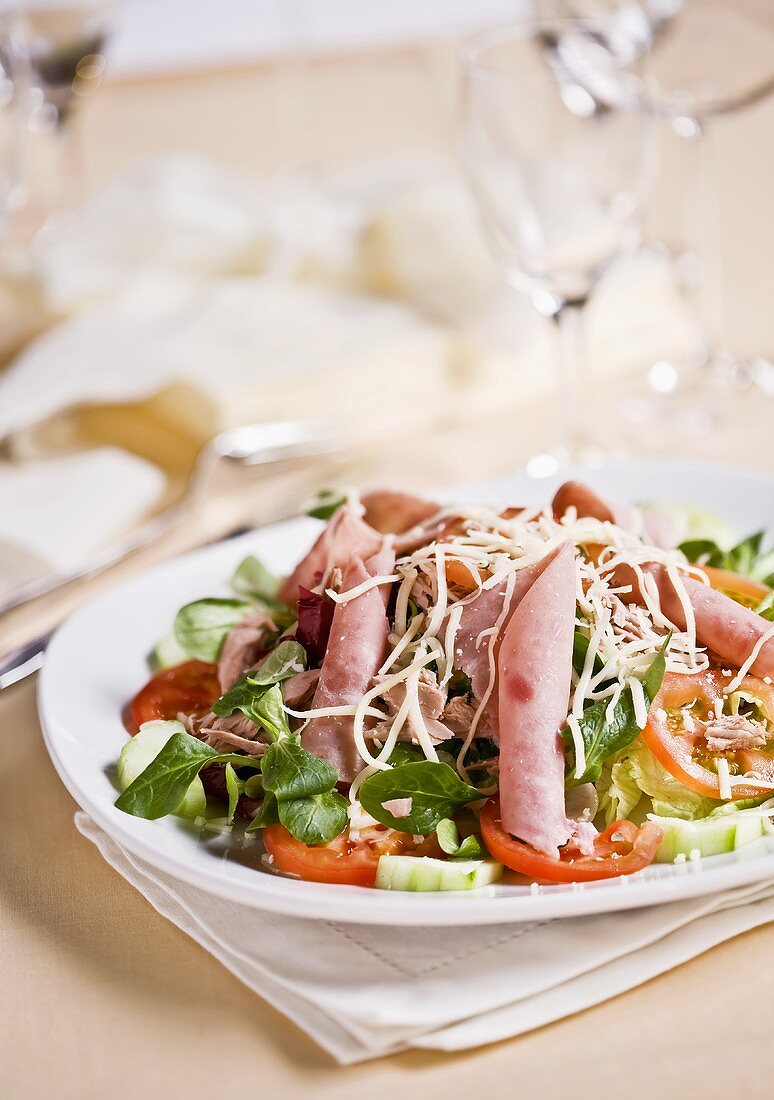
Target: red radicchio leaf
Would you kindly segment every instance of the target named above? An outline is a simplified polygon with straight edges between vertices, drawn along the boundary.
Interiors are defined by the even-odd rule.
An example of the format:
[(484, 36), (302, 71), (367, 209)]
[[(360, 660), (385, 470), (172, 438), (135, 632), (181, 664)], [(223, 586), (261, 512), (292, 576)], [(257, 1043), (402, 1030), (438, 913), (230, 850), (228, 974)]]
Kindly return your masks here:
[(322, 662), (326, 651), (335, 608), (335, 604), (329, 597), (315, 593), (303, 587), (299, 587), (300, 596), (297, 602), (297, 617), (296, 640), (304, 647), (311, 660), (316, 664)]

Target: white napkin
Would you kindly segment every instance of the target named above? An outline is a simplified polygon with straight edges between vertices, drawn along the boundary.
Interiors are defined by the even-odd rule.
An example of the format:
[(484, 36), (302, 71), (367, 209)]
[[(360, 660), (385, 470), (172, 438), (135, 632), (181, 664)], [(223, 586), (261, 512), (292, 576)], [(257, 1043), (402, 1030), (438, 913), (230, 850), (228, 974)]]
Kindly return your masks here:
[(62, 409), (81, 404), (134, 401), (169, 391), (167, 401), (155, 408), (155, 418), (196, 434), (202, 440), (219, 429), (260, 419), (333, 416), (367, 439), (413, 422), (418, 417), (442, 413), (446, 382), (455, 352), (450, 334), (423, 320), (401, 303), (272, 276), (212, 279), (206, 286), (161, 276), (140, 279), (99, 309), (67, 321), (32, 342), (0, 378), (0, 434), (19, 431)]
[(74, 818), (79, 831), (96, 845), (106, 861), (143, 894), (153, 907), (221, 961), (236, 977), (292, 1020), (343, 1065), (410, 1048), (460, 1050), (515, 1036), (603, 1001), (637, 985), (746, 930), (774, 920), (774, 880), (710, 896), (651, 908), (580, 918), (477, 928), (412, 929), (338, 924), (277, 915), (226, 902), (153, 869), (121, 848), (83, 812)]
[(75, 567), (139, 520), (159, 498), (166, 484), (165, 476), (152, 464), (115, 447), (104, 447), (48, 459), (32, 460), (20, 464), (0, 463), (0, 594), (52, 570), (68, 570)]

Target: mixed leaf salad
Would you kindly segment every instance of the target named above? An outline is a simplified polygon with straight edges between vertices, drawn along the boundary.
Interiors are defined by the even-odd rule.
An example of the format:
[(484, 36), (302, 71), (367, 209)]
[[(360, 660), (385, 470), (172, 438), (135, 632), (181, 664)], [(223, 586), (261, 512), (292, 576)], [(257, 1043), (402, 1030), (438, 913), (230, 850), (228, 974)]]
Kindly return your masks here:
[(390, 491), (321, 499), (313, 513), (325, 524), (310, 551), (288, 576), (276, 579), (255, 557), (245, 558), (231, 579), (232, 597), (200, 599), (181, 608), (153, 657), (158, 670), (130, 703), (132, 735), (120, 754), (118, 809), (148, 819), (178, 813), (205, 828), (231, 829), (245, 844), (261, 837), (268, 867), (303, 879), (407, 890), (462, 890), (493, 883), (507, 870), (540, 883), (579, 882), (631, 874), (656, 861), (681, 861), (733, 850), (768, 833), (774, 810), (774, 558), (761, 532), (736, 544), (721, 522), (695, 510), (662, 508), (617, 509), (579, 483), (565, 483), (546, 507), (453, 507)]

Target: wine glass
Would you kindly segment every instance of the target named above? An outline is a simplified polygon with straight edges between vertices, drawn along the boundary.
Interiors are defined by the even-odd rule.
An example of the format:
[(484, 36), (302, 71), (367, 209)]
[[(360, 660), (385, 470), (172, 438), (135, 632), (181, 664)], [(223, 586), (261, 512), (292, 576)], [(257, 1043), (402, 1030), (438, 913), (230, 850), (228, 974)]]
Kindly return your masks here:
[(751, 382), (751, 365), (726, 345), (726, 293), (722, 263), (718, 181), (715, 148), (716, 131), (724, 120), (754, 106), (774, 92), (774, 8), (760, 0), (734, 0), (734, 4), (712, 0), (688, 0), (661, 50), (651, 58), (649, 106), (679, 140), (683, 155), (683, 241), (678, 244), (685, 287), (693, 293), (702, 337), (697, 359), (703, 375), (732, 387)]
[(8, 58), (19, 30), (18, 22), (10, 12), (0, 14), (0, 232), (9, 219), (24, 202), (24, 176), (26, 117), (23, 100), (19, 93), (19, 89), (12, 78)]
[(683, 0), (535, 0), (535, 9), (544, 17), (554, 17), (577, 20), (595, 20), (607, 49), (622, 62), (632, 62), (642, 57), (667, 30), (682, 6)]
[[(588, 56), (589, 50), (578, 49), (566, 59), (572, 68), (581, 59), (585, 83), (598, 103), (652, 116), (675, 138), (680, 166), (680, 182), (670, 193), (671, 205), (681, 225), (678, 239), (669, 241), (683, 293), (693, 307), (698, 334), (692, 351), (659, 360), (648, 374), (648, 393), (632, 395), (625, 412), (633, 422), (645, 427), (707, 433), (734, 411), (733, 393), (757, 381), (766, 389), (772, 389), (774, 369), (756, 349), (746, 359), (729, 348), (726, 306), (730, 287), (723, 271), (718, 162), (715, 146), (720, 126), (774, 93), (774, 11), (767, 0), (684, 0), (647, 60), (644, 74), (621, 66), (615, 72)], [(758, 300), (754, 284), (744, 296), (739, 294), (738, 275), (733, 289), (748, 302)]]
[(529, 294), (537, 310), (554, 321), (558, 336), (557, 373), (560, 394), (561, 438), (550, 454), (534, 456), (527, 467), (534, 473), (549, 473), (565, 462), (593, 459), (600, 453), (599, 439), (594, 440), (586, 415), (582, 322), (584, 306), (602, 273), (622, 249), (635, 245), (639, 237), (639, 218), (650, 176), (649, 120), (645, 114), (601, 105), (585, 85), (580, 71), (601, 51), (600, 67), (616, 70), (618, 63), (599, 37), (603, 28), (595, 22), (537, 17), (476, 37), (460, 54), (461, 84), (460, 124), (463, 165), (487, 238), (510, 285)]
[[(105, 66), (104, 50), (115, 12), (116, 0), (16, 0), (18, 27), (8, 58), (10, 72), (19, 74), (18, 83), (25, 80), (30, 104), (30, 128), (33, 132), (49, 134), (57, 163), (44, 174), (58, 191), (51, 205), (61, 212), (71, 206), (77, 196), (80, 173), (80, 151), (73, 130), (74, 110), (79, 100), (93, 93), (101, 84)], [(51, 230), (50, 219), (45, 228)]]

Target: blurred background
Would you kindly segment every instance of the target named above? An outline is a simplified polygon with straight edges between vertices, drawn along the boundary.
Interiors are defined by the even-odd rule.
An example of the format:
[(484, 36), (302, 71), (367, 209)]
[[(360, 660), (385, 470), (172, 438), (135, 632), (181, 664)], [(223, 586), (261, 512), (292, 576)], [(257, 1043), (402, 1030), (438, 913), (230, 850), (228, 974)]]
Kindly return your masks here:
[(524, 467), (540, 477), (573, 460), (596, 464), (632, 454), (655, 454), (773, 468), (774, 314), (770, 305), (774, 235), (774, 5), (768, 0), (109, 0), (0, 0), (0, 604), (8, 643), (23, 636), (29, 599), (59, 615), (81, 597), (82, 584), (42, 597), (43, 590), (134, 551), (131, 567), (298, 509), (323, 484), (391, 484), (416, 488), (472, 481)]

